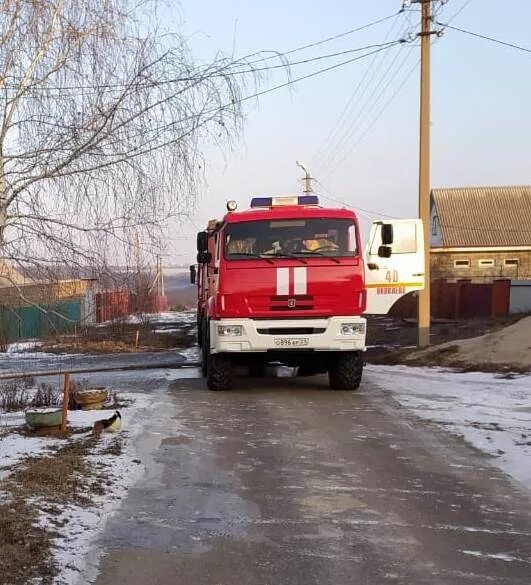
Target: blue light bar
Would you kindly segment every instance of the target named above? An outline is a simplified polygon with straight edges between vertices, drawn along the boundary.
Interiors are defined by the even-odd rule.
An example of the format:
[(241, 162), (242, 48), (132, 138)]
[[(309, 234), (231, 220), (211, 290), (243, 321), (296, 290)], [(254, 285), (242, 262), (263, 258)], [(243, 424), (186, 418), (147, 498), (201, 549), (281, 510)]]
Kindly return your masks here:
[(251, 208), (260, 207), (271, 207), (272, 205), (272, 197), (256, 197), (251, 199)]
[(275, 207), (279, 206), (308, 205), (319, 205), (319, 200), (317, 195), (304, 195), (303, 196), (281, 197), (254, 197), (251, 201), (251, 208)]
[(319, 205), (319, 201), (318, 196), (314, 195), (306, 195), (304, 196), (299, 196), (298, 199), (298, 204), (301, 205)]

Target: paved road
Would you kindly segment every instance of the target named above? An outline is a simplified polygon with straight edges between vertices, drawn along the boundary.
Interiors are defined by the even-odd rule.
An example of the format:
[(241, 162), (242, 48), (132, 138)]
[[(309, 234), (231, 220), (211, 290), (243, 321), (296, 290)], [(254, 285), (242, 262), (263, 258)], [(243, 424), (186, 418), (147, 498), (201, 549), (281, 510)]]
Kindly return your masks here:
[(101, 544), (106, 551), (97, 585), (163, 585), (347, 585), (436, 585), (485, 584), (529, 585), (531, 581), (531, 509), (529, 496), (489, 464), (489, 460), (463, 442), (413, 417), (378, 389), (374, 379), (367, 378), (360, 393), (330, 392), (321, 381), (299, 379), (256, 381), (241, 380), (238, 390), (228, 393), (208, 393), (201, 380), (178, 380), (158, 390), (166, 404), (155, 415), (153, 424), (138, 446), (148, 468), (145, 478), (133, 488), (121, 511), (109, 523)]

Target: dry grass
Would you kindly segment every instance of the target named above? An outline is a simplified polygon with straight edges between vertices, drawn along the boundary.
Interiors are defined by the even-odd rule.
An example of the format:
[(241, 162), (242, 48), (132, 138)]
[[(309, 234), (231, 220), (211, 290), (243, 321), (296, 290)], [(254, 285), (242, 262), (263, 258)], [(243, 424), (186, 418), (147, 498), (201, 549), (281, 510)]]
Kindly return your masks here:
[[(50, 585), (59, 568), (54, 565), (52, 553), (52, 543), (55, 533), (51, 526), (59, 527), (58, 522), (52, 519), (45, 528), (38, 526), (39, 512), (45, 512), (50, 516), (58, 516), (66, 504), (85, 506), (91, 503), (93, 494), (104, 494), (108, 483), (86, 458), (95, 444), (94, 438), (84, 437), (57, 449), (54, 453), (26, 459), (0, 484), (0, 490), (6, 495), (5, 502), (0, 505), (0, 559), (1, 573), (0, 582), (4, 585), (21, 585), (29, 583), (36, 579), (43, 585)], [(120, 454), (122, 450), (121, 438), (118, 438), (105, 449), (106, 454)]]
[(70, 442), (51, 455), (27, 458), (24, 463), (9, 476), (7, 483), (17, 487), (18, 491), (30, 497), (41, 498), (51, 503), (74, 503), (80, 505), (86, 505), (90, 503), (90, 494), (93, 490), (94, 485), (98, 483), (98, 478), (85, 458), (94, 443), (94, 438), (78, 440)]
[(23, 497), (18, 497), (0, 505), (0, 551), (1, 583), (7, 585), (24, 585), (37, 578), (44, 585), (50, 585), (58, 571), (50, 553), (52, 534), (37, 525), (37, 512)]

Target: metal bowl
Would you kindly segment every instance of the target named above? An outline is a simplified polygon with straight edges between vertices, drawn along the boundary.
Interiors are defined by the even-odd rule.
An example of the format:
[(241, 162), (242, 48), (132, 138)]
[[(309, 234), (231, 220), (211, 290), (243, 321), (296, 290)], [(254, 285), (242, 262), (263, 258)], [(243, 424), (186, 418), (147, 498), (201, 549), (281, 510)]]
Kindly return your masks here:
[(44, 408), (40, 409), (31, 409), (26, 411), (25, 414), (26, 423), (33, 429), (59, 426), (61, 425), (62, 412), (62, 408)]

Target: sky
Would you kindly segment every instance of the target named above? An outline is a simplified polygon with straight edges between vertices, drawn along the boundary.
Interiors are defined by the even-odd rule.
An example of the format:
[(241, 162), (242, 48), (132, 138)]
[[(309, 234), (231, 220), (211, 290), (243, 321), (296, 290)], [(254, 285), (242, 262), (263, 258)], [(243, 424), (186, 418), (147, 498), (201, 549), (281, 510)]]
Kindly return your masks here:
[[(313, 188), (323, 196), (322, 204), (339, 206), (323, 197), (331, 197), (357, 209), (366, 234), (371, 220), (386, 217), (416, 217), (418, 206), (419, 48), (417, 42), (397, 46), (245, 103), (245, 130), (233, 146), (222, 151), (205, 143), (206, 184), (188, 221), (170, 230), (166, 263), (183, 264), (194, 262), (195, 231), (204, 228), (209, 218), (223, 216), (226, 200), (233, 199), (244, 209), (253, 195), (287, 195), (301, 193), (303, 176), (295, 161), (302, 161), (316, 180)], [(448, 30), (432, 44), (431, 183), (433, 187), (531, 183), (531, 54)], [(262, 50), (288, 51), (333, 36), (396, 13), (401, 7), (401, 0), (270, 0), (266, 2), (236, 0), (185, 0), (169, 3), (167, 19), (187, 37), (195, 58), (206, 64), (221, 53), (239, 57)], [(434, 2), (441, 23), (452, 19), (452, 25), (530, 48), (528, 25), (531, 20), (530, 0), (448, 0), (444, 5)], [(292, 62), (398, 39), (419, 29), (419, 13), (409, 12), (365, 30), (289, 55)], [(291, 78), (299, 77), (355, 56), (350, 54), (291, 67)], [(263, 80), (261, 90), (286, 81), (286, 71), (277, 71)]]

